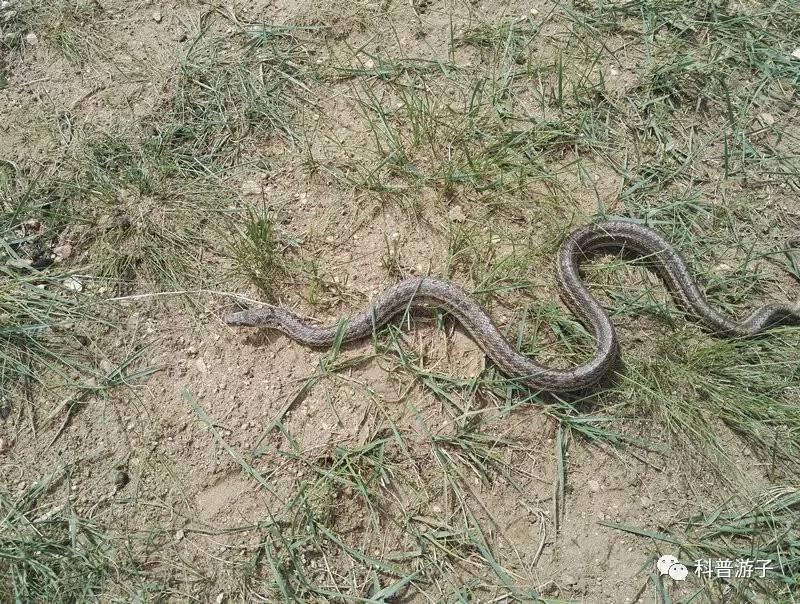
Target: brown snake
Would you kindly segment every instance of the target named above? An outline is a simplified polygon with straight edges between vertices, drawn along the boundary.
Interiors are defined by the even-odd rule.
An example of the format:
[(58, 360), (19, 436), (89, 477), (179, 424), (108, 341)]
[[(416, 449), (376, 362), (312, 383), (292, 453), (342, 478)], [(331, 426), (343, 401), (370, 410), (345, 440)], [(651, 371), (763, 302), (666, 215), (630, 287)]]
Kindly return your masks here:
[[(409, 278), (388, 288), (378, 295), (369, 308), (348, 319), (342, 334), (342, 343), (366, 338), (397, 315), (415, 307), (437, 307), (454, 316), (483, 350), (506, 375), (535, 390), (562, 392), (581, 390), (594, 385), (606, 375), (619, 360), (619, 347), (615, 329), (606, 311), (585, 287), (579, 272), (581, 262), (600, 253), (621, 252), (632, 253), (647, 260), (649, 266), (663, 279), (677, 304), (713, 333), (725, 336), (752, 336), (776, 324), (800, 324), (800, 306), (772, 304), (760, 307), (743, 320), (736, 320), (722, 314), (711, 307), (690, 273), (678, 251), (660, 235), (647, 227), (624, 221), (609, 221), (580, 228), (570, 235), (558, 253), (556, 267), (559, 292), (564, 302), (593, 335), (596, 342), (596, 352), (590, 361), (571, 369), (556, 369), (542, 365), (520, 353), (502, 334), (483, 307), (469, 294), (454, 283), (429, 277)], [(314, 326), (292, 312), (272, 306), (230, 314), (225, 320), (228, 325), (264, 327), (278, 330), (304, 345), (316, 347), (330, 347), (337, 337), (338, 325), (323, 327)]]

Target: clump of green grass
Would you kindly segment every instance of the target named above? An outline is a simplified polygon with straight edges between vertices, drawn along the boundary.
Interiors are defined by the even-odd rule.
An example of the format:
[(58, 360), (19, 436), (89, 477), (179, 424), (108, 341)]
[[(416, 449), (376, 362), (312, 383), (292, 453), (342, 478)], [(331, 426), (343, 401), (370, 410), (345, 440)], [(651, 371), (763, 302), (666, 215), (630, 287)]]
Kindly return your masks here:
[[(457, 45), (467, 45), (489, 50), (496, 55), (500, 55), (500, 60), (511, 61), (517, 64), (523, 64), (528, 58), (529, 51), (538, 34), (538, 29), (529, 21), (518, 21), (490, 22), (480, 23), (465, 30), (452, 41)], [(499, 57), (495, 56), (489, 59), (497, 61)]]
[(110, 58), (109, 38), (97, 25), (104, 17), (102, 6), (96, 2), (80, 0), (61, 0), (53, 4), (43, 4), (46, 8), (40, 23), (44, 29), (44, 39), (47, 44), (62, 54), (71, 62), (82, 66), (89, 62), (106, 61)]
[[(730, 601), (741, 602), (771, 601), (778, 602), (792, 602), (800, 574), (800, 542), (798, 538), (797, 514), (800, 507), (800, 490), (786, 487), (774, 489), (764, 494), (754, 506), (735, 505), (729, 502), (714, 510), (673, 523), (669, 527), (643, 528), (615, 524), (601, 523), (607, 526), (652, 540), (654, 547), (653, 561), (666, 552), (677, 556), (691, 571), (689, 580), (700, 588), (692, 594), (693, 601), (706, 602)], [(718, 560), (729, 560), (733, 565), (730, 576), (720, 575), (713, 567)], [(651, 577), (656, 592), (665, 593), (664, 586), (655, 572)], [(751, 562), (751, 566), (741, 565), (738, 561)]]
[(88, 0), (58, 0), (54, 2), (44, 2), (40, 0), (22, 0), (13, 3), (0, 17), (2, 24), (2, 36), (0, 36), (0, 48), (15, 49), (20, 50), (25, 48), (25, 35), (33, 32), (43, 44), (75, 65), (82, 66), (90, 62), (107, 61), (110, 57), (109, 38), (98, 24), (104, 19), (104, 11), (99, 3)]
[(289, 141), (293, 141), (292, 118), (299, 107), (298, 94), (308, 68), (303, 66), (309, 59), (303, 45), (295, 39), (292, 28), (248, 25), (236, 36), (209, 36), (205, 30), (198, 35), (181, 64), (166, 120), (157, 126), (158, 133), (164, 147), (175, 157), (182, 169), (188, 172), (216, 171), (233, 166), (245, 151), (255, 151), (254, 142), (277, 134)]
[(72, 381), (89, 369), (80, 331), (72, 326), (92, 316), (87, 305), (62, 285), (71, 272), (50, 265), (53, 247), (66, 218), (66, 197), (70, 188), (68, 184), (44, 177), (37, 183), (35, 178), (26, 183), (23, 177), (14, 171), (0, 186), (0, 389), (4, 397), (12, 392), (19, 394), (32, 388), (45, 368), (52, 370), (64, 381)]
[(2, 532), (0, 545), (0, 590), (11, 602), (65, 602), (85, 601), (98, 597), (108, 583), (114, 580), (119, 570), (113, 559), (113, 546), (110, 537), (95, 523), (76, 514), (69, 505), (59, 506), (44, 503), (40, 500), (54, 481), (47, 478), (36, 483), (21, 493), (13, 494), (0, 489), (0, 525)]
[[(247, 575), (251, 589), (282, 602), (339, 600), (373, 602), (425, 594), (446, 598), (484, 598), (501, 593), (511, 602), (540, 602), (537, 594), (505, 569), (488, 534), (483, 502), (470, 485), (476, 479), (499, 486), (511, 481), (516, 489), (525, 476), (501, 459), (506, 449), (518, 446), (509, 439), (484, 435), (477, 430), (479, 422), (464, 422), (454, 435), (434, 434), (415, 410), (422, 437), (386, 419), (362, 446), (339, 444), (327, 452), (311, 454), (299, 448), (284, 417), (275, 422), (287, 445), (269, 446), (269, 453), (300, 467), (290, 495), (269, 517), (269, 529)], [(278, 469), (256, 470), (244, 456), (227, 444), (204, 410), (186, 393), (191, 408), (248, 475), (270, 492), (270, 475)], [(328, 379), (337, 379), (337, 368), (329, 365)], [(438, 506), (454, 506), (445, 514)], [(420, 459), (429, 450), (430, 458)]]
[[(329, 172), (349, 186), (374, 192), (408, 194), (429, 186), (438, 192), (440, 197), (452, 199), (462, 191), (473, 194), (522, 193), (538, 182), (563, 194), (568, 195), (548, 166), (548, 161), (559, 159), (570, 152), (597, 148), (608, 135), (607, 124), (589, 112), (582, 109), (550, 119), (542, 119), (508, 111), (499, 114), (484, 81), (477, 82), (475, 90), (454, 90), (451, 84), (433, 83), (420, 77), (409, 81), (392, 82), (392, 106), (366, 87), (359, 103), (374, 144), (367, 148), (355, 169), (343, 169), (334, 162), (321, 162)], [(520, 203), (505, 197), (495, 205), (498, 209), (513, 208)], [(464, 104), (452, 103), (453, 95)]]
[[(15, 3), (0, 11), (0, 35), (0, 48), (7, 52), (10, 52), (21, 47), (23, 43), (24, 36), (30, 28), (34, 18), (34, 6), (32, 2), (25, 0)], [(0, 67), (5, 63), (6, 57), (4, 53), (0, 60), (4, 63), (0, 63)]]
[(693, 451), (719, 466), (721, 476), (735, 479), (741, 469), (723, 444), (725, 437), (716, 426), (717, 422), (724, 423), (747, 443), (773, 479), (797, 475), (800, 450), (800, 410), (789, 395), (800, 386), (800, 365), (795, 354), (798, 332), (793, 327), (772, 331), (761, 338), (716, 340), (681, 331), (663, 341), (646, 361), (630, 361), (620, 394), (636, 411), (648, 413), (682, 442), (686, 451)]
[(83, 217), (79, 228), (88, 249), (94, 274), (125, 290), (140, 284), (161, 286), (171, 289), (202, 285), (205, 280), (213, 277), (213, 264), (208, 257), (223, 246), (212, 243), (222, 237), (225, 213), (236, 208), (230, 204), (231, 191), (214, 179), (194, 174), (184, 175), (174, 156), (162, 147), (158, 138), (125, 134), (98, 133), (85, 136), (81, 153), (72, 160), (80, 171), (81, 181), (89, 184), (85, 195), (72, 201), (73, 211)]
[(91, 316), (86, 307), (62, 288), (62, 277), (30, 275), (23, 276), (0, 266), (0, 361), (0, 399), (14, 394), (23, 399), (23, 393), (31, 394), (35, 384), (41, 381), (41, 373), (52, 371), (62, 383), (70, 383), (91, 371), (92, 363), (85, 350), (85, 337), (73, 327), (76, 321), (85, 321)]
[(235, 271), (244, 276), (263, 293), (268, 301), (276, 300), (276, 280), (287, 272), (287, 265), (283, 258), (280, 238), (273, 219), (265, 209), (259, 212), (249, 208), (242, 225), (236, 225), (237, 230), (229, 237), (229, 247), (235, 263)]
[(101, 371), (101, 356), (106, 363), (108, 358), (93, 338), (94, 332), (104, 324), (99, 304), (92, 291), (87, 289), (91, 282), (84, 274), (77, 274), (70, 258), (62, 264), (52, 260), (54, 248), (69, 221), (69, 195), (76, 193), (75, 188), (51, 175), (43, 175), (27, 183), (21, 175), (15, 174), (0, 186), (0, 322), (0, 406), (6, 414), (11, 408), (26, 416), (35, 429), (37, 421), (30, 404), (42, 394), (46, 397), (53, 392), (69, 395), (44, 421), (45, 425), (66, 410), (63, 428), (74, 410), (92, 396), (102, 395), (108, 390), (128, 384), (151, 373), (149, 369), (134, 368), (144, 348), (140, 348), (115, 368)]
[(312, 307), (323, 305), (333, 306), (354, 296), (347, 290), (344, 283), (332, 278), (321, 270), (319, 262), (302, 254), (300, 245), (290, 232), (283, 231), (278, 225), (276, 214), (264, 204), (259, 208), (249, 207), (226, 222), (227, 255), (233, 259), (232, 274), (244, 278), (261, 292), (266, 300), (274, 302), (280, 297), (282, 286), (287, 283)]

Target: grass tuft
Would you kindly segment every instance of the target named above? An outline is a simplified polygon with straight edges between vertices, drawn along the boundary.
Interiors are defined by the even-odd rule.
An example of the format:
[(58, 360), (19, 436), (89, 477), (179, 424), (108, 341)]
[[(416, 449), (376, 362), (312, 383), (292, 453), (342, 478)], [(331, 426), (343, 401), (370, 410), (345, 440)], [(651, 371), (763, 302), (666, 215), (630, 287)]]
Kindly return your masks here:
[(114, 578), (119, 570), (112, 559), (113, 546), (110, 537), (95, 523), (76, 514), (69, 505), (62, 506), (42, 505), (40, 499), (55, 480), (38, 482), (23, 492), (14, 495), (0, 491), (0, 526), (3, 532), (0, 541), (0, 592), (14, 602), (47, 602), (64, 603), (96, 599)]
[[(655, 548), (654, 560), (666, 552), (673, 554), (692, 571), (689, 580), (699, 587), (691, 597), (694, 602), (718, 602), (722, 599), (734, 602), (792, 602), (800, 574), (800, 543), (798, 539), (797, 515), (800, 504), (800, 491), (793, 488), (777, 488), (763, 494), (755, 506), (742, 508), (729, 502), (714, 510), (684, 519), (660, 531), (615, 524), (601, 523), (606, 526), (653, 540)], [(714, 567), (719, 559), (731, 561), (731, 576), (721, 575)]]

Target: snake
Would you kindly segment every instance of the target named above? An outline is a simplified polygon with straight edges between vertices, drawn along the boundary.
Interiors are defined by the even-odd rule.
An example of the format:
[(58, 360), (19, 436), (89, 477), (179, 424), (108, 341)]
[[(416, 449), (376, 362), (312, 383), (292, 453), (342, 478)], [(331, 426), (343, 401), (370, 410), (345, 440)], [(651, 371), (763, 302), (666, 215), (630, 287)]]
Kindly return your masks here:
[[(521, 353), (503, 334), (484, 307), (462, 287), (451, 281), (428, 276), (407, 278), (379, 293), (367, 308), (335, 324), (323, 327), (279, 306), (269, 306), (236, 312), (227, 316), (224, 321), (231, 326), (261, 327), (277, 330), (303, 345), (316, 348), (329, 348), (338, 342), (347, 343), (367, 338), (398, 315), (420, 308), (437, 308), (455, 317), (474, 341), (507, 377), (537, 391), (558, 393), (584, 391), (597, 385), (620, 361), (620, 347), (617, 333), (608, 313), (587, 288), (581, 276), (580, 267), (586, 261), (604, 254), (622, 254), (639, 258), (663, 280), (676, 305), (713, 334), (723, 337), (747, 337), (756, 335), (776, 325), (800, 325), (800, 304), (767, 304), (756, 309), (744, 319), (738, 320), (720, 312), (711, 306), (695, 280), (678, 250), (659, 233), (637, 222), (616, 219), (587, 225), (570, 233), (557, 253), (555, 265), (558, 289), (561, 299), (593, 336), (596, 345), (592, 358), (577, 366), (564, 369), (545, 365)], [(787, 242), (787, 250), (798, 245), (800, 237)]]

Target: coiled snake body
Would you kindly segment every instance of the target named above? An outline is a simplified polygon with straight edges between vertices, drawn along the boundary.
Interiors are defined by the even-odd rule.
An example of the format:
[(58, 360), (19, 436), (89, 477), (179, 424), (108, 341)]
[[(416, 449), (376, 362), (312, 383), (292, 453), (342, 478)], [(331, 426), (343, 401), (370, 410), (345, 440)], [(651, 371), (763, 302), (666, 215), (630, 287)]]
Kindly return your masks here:
[[(342, 334), (342, 342), (349, 342), (366, 338), (397, 315), (415, 307), (438, 307), (454, 316), (483, 350), (506, 375), (534, 389), (555, 392), (583, 390), (594, 385), (606, 375), (619, 359), (619, 345), (614, 326), (605, 310), (584, 286), (579, 271), (581, 262), (600, 253), (625, 252), (644, 258), (664, 281), (677, 304), (713, 333), (725, 336), (751, 336), (777, 324), (800, 324), (800, 306), (772, 304), (760, 307), (743, 320), (732, 319), (711, 308), (677, 250), (659, 234), (641, 225), (623, 221), (609, 221), (580, 228), (570, 235), (558, 253), (556, 267), (559, 292), (564, 302), (593, 335), (596, 342), (596, 353), (588, 362), (571, 369), (556, 369), (542, 365), (522, 354), (506, 339), (485, 310), (473, 297), (454, 283), (429, 277), (406, 279), (384, 290), (369, 307), (349, 319)], [(337, 325), (318, 328), (291, 312), (274, 306), (230, 314), (225, 320), (228, 325), (265, 327), (278, 330), (304, 345), (316, 347), (330, 347), (337, 337)]]

